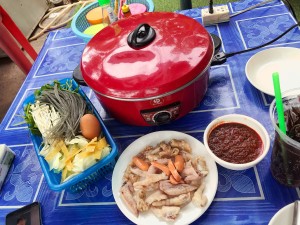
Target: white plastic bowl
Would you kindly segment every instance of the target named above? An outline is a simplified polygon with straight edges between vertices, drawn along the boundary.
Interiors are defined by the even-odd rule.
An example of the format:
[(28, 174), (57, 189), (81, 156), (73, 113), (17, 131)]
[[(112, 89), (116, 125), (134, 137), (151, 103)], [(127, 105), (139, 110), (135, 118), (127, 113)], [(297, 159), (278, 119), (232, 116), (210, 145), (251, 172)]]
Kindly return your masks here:
[[(254, 166), (258, 163), (265, 157), (269, 150), (270, 146), (270, 139), (268, 134), (266, 130), (261, 123), (260, 123), (256, 120), (250, 117), (244, 115), (238, 114), (230, 114), (228, 115), (222, 116), (217, 118), (210, 123), (205, 130), (203, 140), (204, 138), (204, 144), (208, 152), (217, 163), (224, 167), (228, 169), (235, 170), (244, 170), (250, 168)], [(227, 123), (230, 122), (234, 122), (238, 123), (243, 124), (255, 130), (260, 137), (263, 143), (263, 149), (261, 155), (253, 161), (246, 163), (240, 164), (227, 162), (216, 156), (209, 147), (208, 144), (208, 138), (212, 130), (218, 125), (223, 123)]]

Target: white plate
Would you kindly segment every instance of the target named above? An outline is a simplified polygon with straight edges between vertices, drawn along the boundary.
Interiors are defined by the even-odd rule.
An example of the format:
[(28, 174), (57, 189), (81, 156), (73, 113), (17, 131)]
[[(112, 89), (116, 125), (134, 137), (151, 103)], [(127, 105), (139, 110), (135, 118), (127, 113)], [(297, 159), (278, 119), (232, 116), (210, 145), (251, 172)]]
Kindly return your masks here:
[[(288, 205), (279, 210), (272, 218), (269, 223), (269, 225), (292, 225), (293, 212), (294, 208), (294, 203), (292, 203)], [(297, 212), (300, 213), (300, 211)]]
[(246, 64), (245, 72), (248, 79), (251, 84), (258, 89), (263, 92), (272, 96), (274, 95), (272, 76), (273, 71), (279, 73), (281, 89), (282, 92), (295, 88), (300, 87), (300, 49), (296, 48), (288, 47), (275, 47), (277, 48), (272, 48), (259, 52), (250, 58)]
[(193, 151), (193, 155), (200, 155), (204, 157), (206, 161), (209, 173), (205, 179), (206, 185), (204, 193), (207, 197), (208, 201), (205, 207), (199, 208), (190, 203), (180, 210), (180, 214), (173, 224), (177, 224), (182, 225), (191, 223), (200, 217), (207, 209), (213, 201), (217, 189), (218, 179), (218, 174), (216, 164), (207, 152), (203, 144), (192, 136), (180, 132), (172, 131), (159, 131), (157, 132), (150, 133), (137, 139), (127, 147), (121, 155), (116, 164), (113, 172), (112, 181), (112, 189), (115, 200), (119, 208), (128, 219), (137, 224), (149, 225), (170, 224), (158, 218), (151, 212), (140, 213), (139, 217), (135, 217), (127, 208), (121, 200), (119, 191), (122, 185), (122, 178), (126, 168), (133, 157), (149, 145), (155, 146), (162, 141), (168, 141), (172, 139), (182, 139), (187, 141), (190, 145)]

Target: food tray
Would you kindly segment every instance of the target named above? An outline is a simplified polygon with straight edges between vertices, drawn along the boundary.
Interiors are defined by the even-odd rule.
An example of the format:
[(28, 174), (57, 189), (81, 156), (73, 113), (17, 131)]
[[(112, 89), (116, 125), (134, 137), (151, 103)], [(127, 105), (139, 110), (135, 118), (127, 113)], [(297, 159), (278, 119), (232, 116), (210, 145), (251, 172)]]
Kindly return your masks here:
[[(57, 173), (50, 171), (49, 166), (47, 162), (44, 157), (39, 154), (42, 144), (42, 137), (31, 133), (30, 134), (34, 147), (36, 153), (39, 161), (46, 180), (50, 188), (55, 191), (61, 191), (65, 189), (68, 189), (74, 192), (80, 191), (84, 189), (89, 185), (113, 170), (117, 160), (118, 151), (117, 150), (116, 144), (113, 139), (105, 125), (99, 114), (83, 91), (79, 87), (77, 83), (72, 79), (64, 79), (58, 81), (62, 84), (66, 84), (64, 83), (72, 81), (72, 88), (74, 89), (79, 88), (79, 93), (86, 101), (91, 108), (92, 108), (95, 115), (98, 119), (101, 125), (103, 134), (106, 138), (107, 142), (111, 148), (111, 153), (91, 167), (87, 169), (83, 172), (73, 177), (62, 183), (60, 183), (61, 177), (61, 173)], [(24, 109), (29, 103), (34, 103), (35, 99), (35, 95), (31, 95), (27, 97), (23, 104)]]

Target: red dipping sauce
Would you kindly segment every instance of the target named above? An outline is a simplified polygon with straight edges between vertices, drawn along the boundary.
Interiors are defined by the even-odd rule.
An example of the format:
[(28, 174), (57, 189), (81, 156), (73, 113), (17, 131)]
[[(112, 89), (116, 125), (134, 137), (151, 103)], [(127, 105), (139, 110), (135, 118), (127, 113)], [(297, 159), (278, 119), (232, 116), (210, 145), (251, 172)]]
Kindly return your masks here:
[(263, 147), (263, 143), (259, 135), (251, 128), (243, 124), (237, 123), (221, 123), (214, 128), (209, 135), (208, 140), (208, 144), (213, 153), (220, 158), (225, 161), (232, 163), (241, 164), (250, 162), (255, 160), (262, 152)]

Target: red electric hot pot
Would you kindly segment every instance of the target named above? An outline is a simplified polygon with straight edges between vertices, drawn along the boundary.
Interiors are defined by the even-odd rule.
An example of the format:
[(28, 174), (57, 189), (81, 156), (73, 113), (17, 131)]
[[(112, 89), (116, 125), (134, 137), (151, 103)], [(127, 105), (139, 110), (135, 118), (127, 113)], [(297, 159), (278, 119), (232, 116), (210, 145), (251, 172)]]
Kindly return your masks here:
[(118, 21), (105, 28), (91, 39), (85, 48), (82, 56), (80, 68), (85, 83), (92, 88), (104, 108), (115, 118), (127, 124), (143, 126), (158, 125), (168, 123), (185, 115), (199, 104), (208, 88), (209, 70), (214, 53), (214, 46), (211, 36), (202, 25), (192, 18), (180, 14), (164, 12), (155, 12), (136, 15)]

